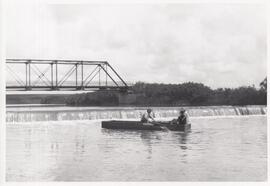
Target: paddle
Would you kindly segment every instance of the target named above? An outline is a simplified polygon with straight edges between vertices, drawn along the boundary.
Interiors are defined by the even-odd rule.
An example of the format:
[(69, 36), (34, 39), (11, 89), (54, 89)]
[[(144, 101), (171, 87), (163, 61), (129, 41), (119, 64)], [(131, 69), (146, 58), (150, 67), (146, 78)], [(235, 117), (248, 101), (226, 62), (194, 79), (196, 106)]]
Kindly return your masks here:
[(165, 124), (161, 122), (153, 121), (155, 122), (149, 122), (155, 126), (159, 126), (166, 130), (169, 130)]

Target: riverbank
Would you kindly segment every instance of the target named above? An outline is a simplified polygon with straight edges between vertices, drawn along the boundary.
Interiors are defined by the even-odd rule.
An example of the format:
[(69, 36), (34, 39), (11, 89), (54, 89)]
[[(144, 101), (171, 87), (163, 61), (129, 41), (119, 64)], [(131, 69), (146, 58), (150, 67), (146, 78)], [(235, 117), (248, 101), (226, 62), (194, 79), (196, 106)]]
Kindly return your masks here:
[(71, 95), (72, 94), (56, 94), (52, 95), (48, 94), (38, 94), (32, 93), (34, 94), (7, 94), (6, 97), (6, 104), (11, 105), (20, 105), (29, 104), (27, 105), (41, 104), (45, 101), (43, 100), (49, 99), (51, 100), (51, 104), (65, 104), (65, 101), (67, 97)]
[(68, 94), (62, 94), (60, 91), (59, 94), (26, 94), (6, 95), (6, 104), (64, 104), (70, 106), (100, 106), (104, 107), (113, 106), (154, 106), (158, 107), (185, 106), (198, 106), (202, 105), (206, 106), (219, 105), (267, 105), (267, 92), (266, 85), (256, 89), (255, 86), (246, 86), (235, 88), (223, 88), (213, 89), (200, 83), (189, 82), (180, 84), (168, 84), (146, 83), (138, 82), (132, 86), (128, 92), (111, 91), (81, 92), (75, 92)]

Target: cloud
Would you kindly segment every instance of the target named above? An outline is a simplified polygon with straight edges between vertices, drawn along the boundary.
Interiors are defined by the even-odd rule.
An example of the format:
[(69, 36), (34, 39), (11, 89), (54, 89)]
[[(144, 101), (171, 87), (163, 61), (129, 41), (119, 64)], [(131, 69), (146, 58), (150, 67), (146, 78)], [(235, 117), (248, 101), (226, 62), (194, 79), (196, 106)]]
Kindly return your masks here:
[(99, 60), (108, 60), (127, 81), (134, 82), (138, 81), (172, 83), (182, 83), (188, 81), (202, 82), (212, 87), (234, 87), (243, 85), (258, 84), (266, 75), (266, 15), (264, 5), (248, 4), (110, 4), (104, 5), (100, 4), (84, 5), (40, 5), (36, 4), (22, 8), (14, 6), (9, 7), (8, 40), (8, 57), (15, 58), (19, 57), (34, 58), (49, 58)]

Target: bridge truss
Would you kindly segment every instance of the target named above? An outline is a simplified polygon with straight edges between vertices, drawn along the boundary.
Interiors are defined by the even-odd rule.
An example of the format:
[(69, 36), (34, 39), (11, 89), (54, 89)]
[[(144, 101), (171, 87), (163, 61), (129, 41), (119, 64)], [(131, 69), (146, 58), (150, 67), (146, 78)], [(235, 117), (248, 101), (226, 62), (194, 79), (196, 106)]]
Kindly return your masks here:
[(44, 91), (55, 90), (115, 90), (126, 91), (129, 87), (127, 84), (115, 70), (107, 61), (89, 61), (67, 60), (48, 60), (26, 59), (6, 59), (6, 71), (7, 76), (6, 89), (9, 91), (16, 90), (27, 91), (40, 90)]

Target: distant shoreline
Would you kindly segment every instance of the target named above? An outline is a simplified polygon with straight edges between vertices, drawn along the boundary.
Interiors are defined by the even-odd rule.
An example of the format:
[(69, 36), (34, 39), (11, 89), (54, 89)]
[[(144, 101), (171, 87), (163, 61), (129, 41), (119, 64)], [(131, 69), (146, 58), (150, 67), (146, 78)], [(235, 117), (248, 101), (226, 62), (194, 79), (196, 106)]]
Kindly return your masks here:
[(236, 106), (249, 105), (267, 105), (267, 86), (264, 81), (260, 84), (261, 88), (257, 89), (251, 86), (241, 87), (232, 89), (228, 88), (212, 89), (200, 83), (189, 82), (180, 84), (162, 84), (152, 83), (152, 84), (140, 82), (136, 83), (130, 90), (130, 92), (102, 91), (87, 92), (76, 94), (20, 94), (10, 94), (6, 95), (6, 104), (9, 105), (13, 104), (17, 105), (26, 104), (35, 105), (39, 104), (52, 105), (65, 105), (75, 107), (101, 106), (102, 107), (118, 106), (123, 107), (175, 107), (198, 106), (213, 106), (232, 105)]
[(6, 104), (6, 106), (7, 108), (12, 107), (53, 107), (66, 106), (66, 104)]
[(43, 107), (59, 107), (72, 108), (70, 109), (77, 108), (84, 108), (86, 109), (91, 108), (95, 108), (114, 109), (128, 109), (141, 108), (145, 109), (150, 108), (161, 108), (159, 109), (165, 108), (163, 109), (170, 108), (187, 108), (185, 109), (192, 108), (219, 108), (238, 107), (262, 107), (262, 106), (267, 108), (267, 105), (207, 105), (189, 106), (185, 105), (181, 106), (136, 106), (132, 105), (114, 106), (74, 106), (62, 104), (6, 104), (6, 108), (21, 108), (26, 107), (28, 108), (33, 107), (37, 108), (38, 107), (42, 108)]

